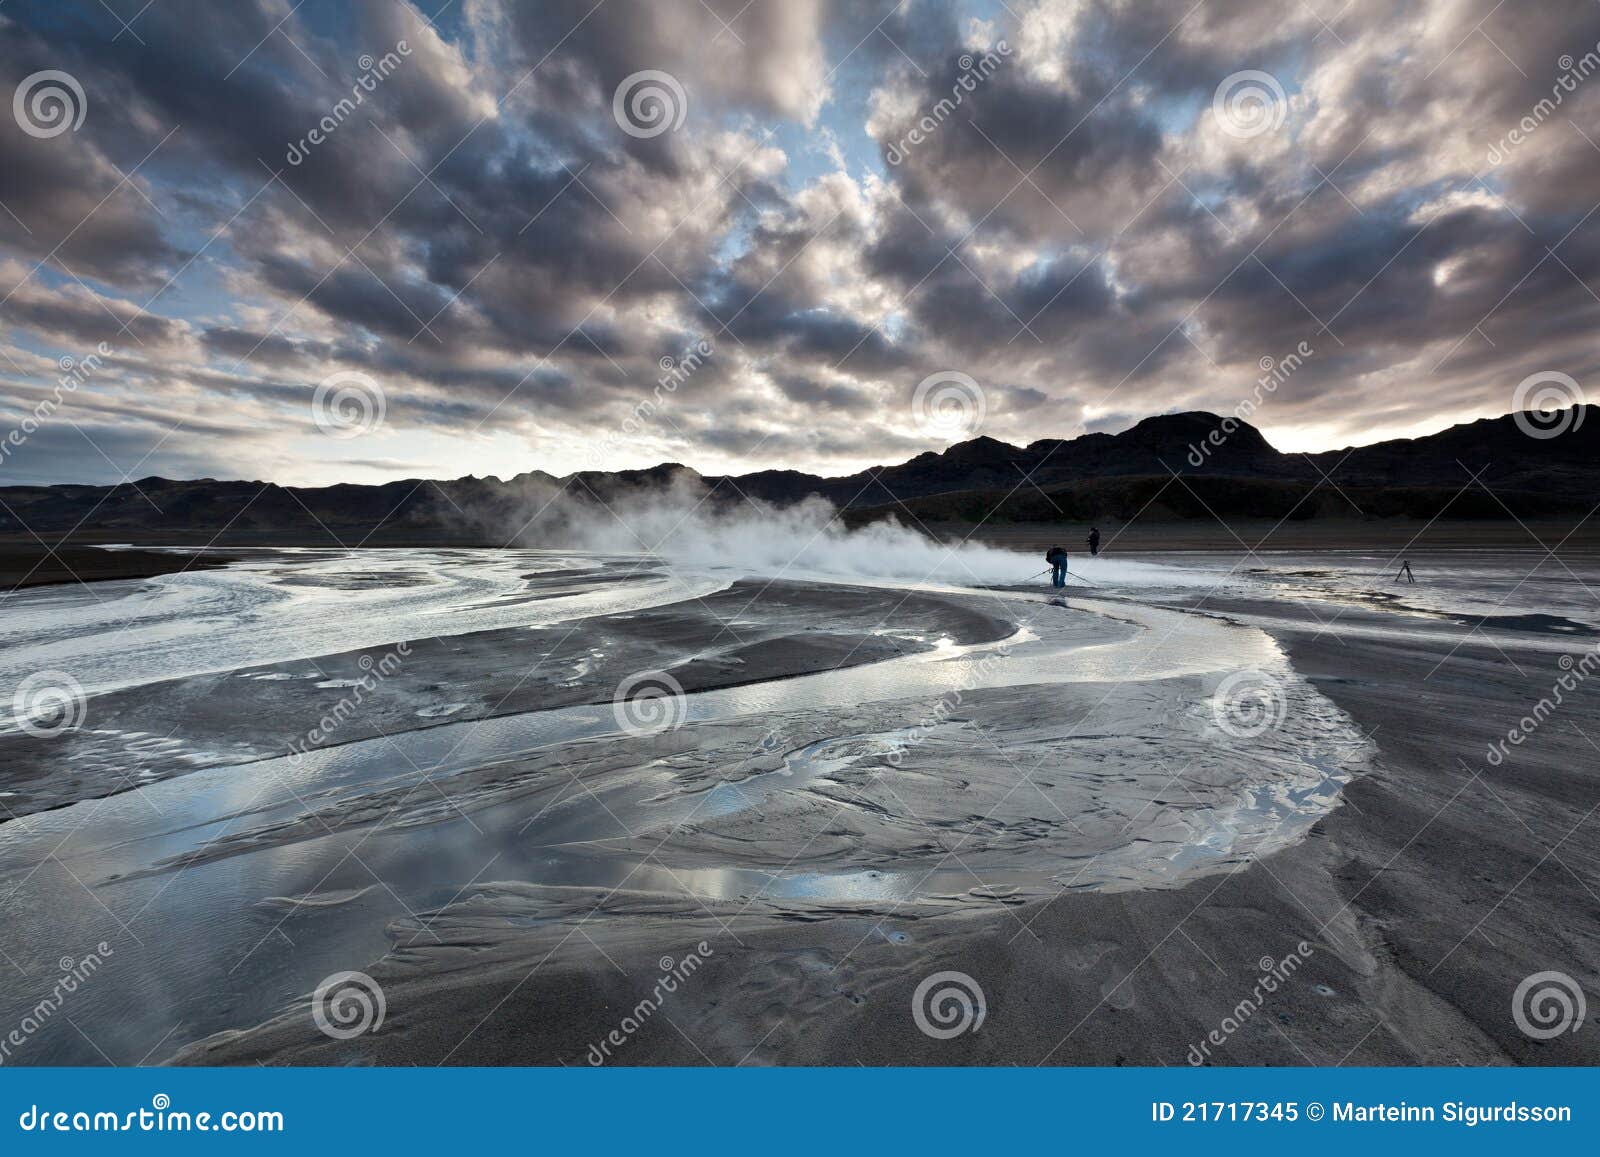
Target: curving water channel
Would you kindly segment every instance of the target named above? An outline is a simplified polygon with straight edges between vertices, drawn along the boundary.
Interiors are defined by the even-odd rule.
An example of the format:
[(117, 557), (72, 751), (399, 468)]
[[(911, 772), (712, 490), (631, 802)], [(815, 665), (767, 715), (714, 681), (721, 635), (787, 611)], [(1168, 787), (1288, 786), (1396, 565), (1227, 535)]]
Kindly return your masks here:
[[(1342, 714), (1295, 674), (1263, 630), (1130, 601), (929, 587), (1016, 623), (1009, 639), (963, 647), (931, 637), (932, 649), (868, 665), (687, 695), (680, 725), (659, 734), (629, 734), (608, 702), (437, 725), (285, 757), (212, 768), (0, 825), (0, 945), (19, 984), (0, 989), (0, 1022), (26, 1016), (30, 995), (64, 960), (111, 948), (97, 981), (75, 996), (71, 1026), (50, 1025), (31, 1046), (33, 1063), (156, 1060), (209, 1033), (257, 1024), (332, 971), (360, 966), (394, 948), (388, 925), (450, 904), (490, 880), (684, 892), (707, 898), (821, 904), (842, 900), (970, 903), (1077, 888), (1171, 887), (1302, 837), (1369, 750)], [(123, 595), (124, 614), (45, 596), (17, 608), (38, 634), (10, 666), (83, 658), (95, 689), (386, 642), (424, 622), (440, 633), (566, 619), (675, 602), (727, 586), (729, 575), (649, 572), (630, 584), (586, 582), (590, 561), (557, 555), (489, 558), (445, 551), (267, 560), (149, 583)], [(1271, 729), (1244, 737), (1219, 726), (1210, 702), (1227, 675), (1258, 672), (1279, 696)], [(950, 839), (963, 842), (962, 867), (940, 854)]]

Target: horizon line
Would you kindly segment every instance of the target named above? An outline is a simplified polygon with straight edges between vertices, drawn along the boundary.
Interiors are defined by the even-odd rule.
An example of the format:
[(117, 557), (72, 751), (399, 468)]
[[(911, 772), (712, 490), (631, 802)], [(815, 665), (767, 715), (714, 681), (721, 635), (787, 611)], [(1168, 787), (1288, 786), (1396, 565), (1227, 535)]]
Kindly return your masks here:
[[(1068, 437), (1046, 435), (1021, 446), (979, 431), (962, 440), (949, 442), (941, 449), (924, 449), (898, 462), (877, 464), (845, 473), (829, 474), (789, 467), (773, 467), (736, 473), (704, 473), (696, 467), (677, 461), (660, 461), (651, 466), (580, 469), (561, 475), (546, 475), (558, 482), (589, 474), (647, 473), (669, 467), (691, 472), (702, 480), (735, 479), (763, 473), (796, 473), (827, 481), (837, 481), (873, 471), (903, 466), (929, 453), (940, 457), (956, 447), (986, 439), (1021, 451), (1047, 440), (1068, 444), (1093, 436), (1119, 437), (1152, 420), (1193, 415), (1216, 419), (1219, 423), (1230, 418), (1256, 432), (1273, 452), (1287, 456), (1315, 456), (1433, 437), (1456, 428), (1513, 418), (1518, 411), (1512, 410), (1500, 414), (1450, 423), (1428, 432), (1407, 437), (1378, 438), (1370, 442), (1357, 442), (1311, 451), (1286, 451), (1279, 449), (1261, 429), (1242, 417), (1205, 410), (1171, 410), (1145, 415), (1119, 431), (1088, 431)], [(176, 482), (242, 483), (301, 490), (322, 490), (342, 486), (378, 487), (404, 483), (439, 483), (469, 480), (508, 483), (520, 477), (545, 472), (535, 467), (510, 476), (465, 474), (449, 477), (406, 475), (370, 482), (289, 483), (260, 478), (198, 476), (183, 478), (152, 474), (137, 479), (126, 477), (114, 482), (0, 483), (0, 490), (15, 488), (100, 487), (106, 489), (152, 481)], [(1526, 413), (1563, 413), (1570, 409), (1600, 409), (1600, 403), (1577, 402), (1553, 411), (1520, 411)], [(1581, 420), (1570, 428), (1576, 430)]]

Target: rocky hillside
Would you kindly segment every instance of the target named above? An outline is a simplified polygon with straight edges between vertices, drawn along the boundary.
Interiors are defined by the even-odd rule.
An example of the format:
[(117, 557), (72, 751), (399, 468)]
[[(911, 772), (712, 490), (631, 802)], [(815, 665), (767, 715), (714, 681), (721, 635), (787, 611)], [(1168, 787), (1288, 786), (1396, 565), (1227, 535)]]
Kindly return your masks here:
[(599, 501), (651, 493), (673, 483), (710, 487), (714, 500), (742, 501), (742, 495), (786, 506), (815, 493), (848, 510), (853, 521), (890, 513), (921, 522), (1241, 518), (1390, 517), (1521, 518), (1583, 514), (1600, 502), (1600, 407), (1591, 405), (1567, 422), (1559, 438), (1532, 438), (1511, 415), (1459, 425), (1430, 436), (1309, 455), (1280, 453), (1253, 426), (1240, 422), (1223, 438), (1221, 417), (1200, 411), (1148, 418), (1127, 431), (1014, 446), (985, 436), (851, 476), (829, 478), (789, 470), (703, 477), (676, 463), (639, 471), (585, 472), (559, 478), (536, 470), (508, 479), (403, 480), (384, 484), (300, 488), (250, 481), (144, 479), (116, 486), (0, 487), (0, 535), (25, 541), (33, 532), (54, 540), (164, 542), (380, 542), (502, 542), (559, 492)]

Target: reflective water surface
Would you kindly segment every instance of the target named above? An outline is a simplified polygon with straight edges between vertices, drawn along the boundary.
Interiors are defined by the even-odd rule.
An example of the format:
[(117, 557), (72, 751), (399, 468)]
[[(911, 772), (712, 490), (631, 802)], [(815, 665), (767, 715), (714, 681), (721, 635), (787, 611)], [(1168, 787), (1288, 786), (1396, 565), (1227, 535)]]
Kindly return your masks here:
[[(1337, 710), (1297, 676), (1263, 629), (1184, 609), (1202, 575), (1258, 597), (1352, 598), (1359, 581), (1275, 572), (1248, 578), (1200, 559), (1164, 587), (1156, 566), (1133, 588), (1109, 582), (1050, 595), (923, 584), (1012, 620), (1017, 630), (1001, 642), (934, 648), (866, 666), (690, 694), (670, 759), (622, 732), (610, 702), (453, 723), (442, 713), (420, 730), (202, 771), (0, 825), (0, 948), (17, 983), (0, 990), (0, 1025), (26, 1017), (38, 985), (103, 942), (112, 950), (95, 981), (74, 995), (69, 1022), (44, 1025), (29, 1046), (32, 1062), (138, 1063), (216, 1031), (259, 1023), (329, 972), (374, 960), (390, 949), (389, 922), (447, 905), (488, 880), (650, 889), (737, 900), (958, 902), (1071, 888), (1165, 886), (1303, 836), (1370, 749)], [(267, 663), (418, 636), (575, 619), (671, 603), (724, 588), (739, 575), (643, 568), (628, 583), (607, 582), (604, 562), (560, 553), (448, 551), (274, 554), (220, 570), (100, 587), (98, 602), (51, 588), (14, 601), (0, 634), (7, 673), (69, 663), (93, 690)], [(1008, 774), (974, 737), (986, 709), (1016, 725), (1003, 741), (1050, 752), (1053, 799), (1089, 801), (1081, 853), (1067, 827), (1032, 846), (996, 840), (981, 881), (931, 859), (896, 857), (874, 867), (719, 855), (691, 839), (675, 843), (672, 861), (639, 854), (641, 835), (760, 820), (807, 793), (837, 799), (906, 752), (927, 774)], [(1288, 709), (1269, 737), (1245, 742), (1217, 732), (1207, 698), (1228, 672), (1261, 671), (1284, 689)], [(1155, 722), (1128, 725), (1148, 756), (1113, 751), (1100, 763), (1079, 763), (1051, 704), (1145, 710)], [(1160, 790), (1166, 759), (1189, 768), (1199, 752), (1206, 775), (1189, 802)], [(925, 726), (925, 712), (942, 698), (962, 711)], [(755, 771), (737, 770), (750, 755), (771, 757)], [(958, 799), (944, 820), (967, 816)]]

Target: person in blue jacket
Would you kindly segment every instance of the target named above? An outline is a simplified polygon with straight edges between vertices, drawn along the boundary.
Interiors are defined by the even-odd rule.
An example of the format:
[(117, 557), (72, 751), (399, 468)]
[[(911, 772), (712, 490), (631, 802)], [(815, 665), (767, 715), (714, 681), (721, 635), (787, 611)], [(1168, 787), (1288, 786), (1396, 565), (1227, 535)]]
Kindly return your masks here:
[(1068, 553), (1061, 546), (1050, 546), (1045, 555), (1045, 560), (1052, 566), (1052, 585), (1057, 588), (1061, 588), (1065, 586), (1068, 565)]

